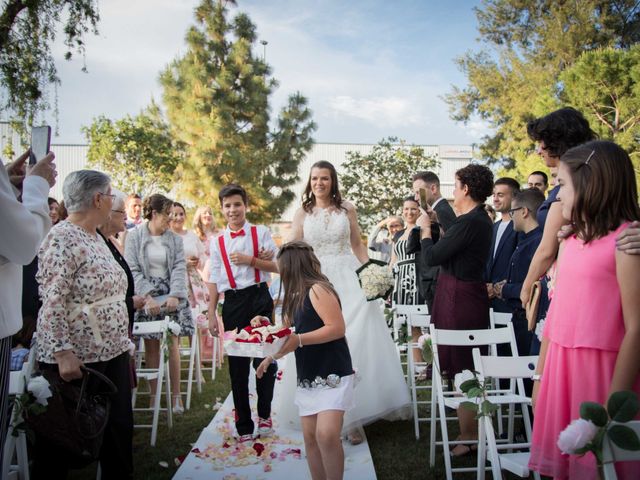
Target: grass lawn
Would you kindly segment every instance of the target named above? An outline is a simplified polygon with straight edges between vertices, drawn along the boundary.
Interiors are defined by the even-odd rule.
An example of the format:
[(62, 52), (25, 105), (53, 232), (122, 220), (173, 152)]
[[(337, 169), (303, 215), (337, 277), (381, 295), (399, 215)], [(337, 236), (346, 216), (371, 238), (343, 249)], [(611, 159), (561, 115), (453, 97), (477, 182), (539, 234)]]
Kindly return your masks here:
[[(158, 480), (172, 478), (177, 469), (174, 461), (177, 457), (186, 455), (204, 427), (208, 425), (215, 413), (212, 408), (219, 396), (222, 402), (231, 390), (226, 365), (218, 372), (215, 382), (208, 380), (201, 394), (194, 393), (191, 409), (180, 416), (174, 416), (174, 427), (169, 431), (161, 419), (156, 447), (149, 446), (150, 429), (136, 429), (134, 435), (135, 478)], [(434, 469), (428, 468), (428, 425), (421, 424), (421, 437), (419, 441), (415, 440), (412, 421), (401, 421), (395, 422), (379, 421), (365, 428), (378, 479), (389, 480), (401, 478), (405, 480), (430, 478), (435, 479), (445, 478), (441, 449), (436, 454), (436, 465)], [(95, 479), (95, 465), (73, 473), (70, 478), (78, 480)], [(475, 466), (475, 457), (469, 456), (455, 463), (456, 466)], [(455, 475), (456, 479), (475, 479), (475, 474)], [(168, 467), (161, 466), (159, 462), (166, 462)]]

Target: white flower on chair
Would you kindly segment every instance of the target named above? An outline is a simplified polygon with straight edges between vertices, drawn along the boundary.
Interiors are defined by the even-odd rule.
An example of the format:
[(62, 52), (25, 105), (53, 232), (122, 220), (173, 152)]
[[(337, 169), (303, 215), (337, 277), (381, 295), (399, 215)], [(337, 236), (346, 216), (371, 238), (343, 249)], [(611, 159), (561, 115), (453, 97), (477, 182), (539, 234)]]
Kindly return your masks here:
[(476, 376), (469, 370), (463, 370), (462, 372), (455, 375), (454, 380), (454, 384), (455, 388), (458, 392), (463, 393), (461, 387), (461, 385), (465, 382), (469, 380), (473, 380)]
[(53, 396), (51, 391), (49, 382), (42, 376), (35, 376), (28, 381), (27, 390), (32, 393), (35, 398), (37, 403), (41, 405), (46, 406), (48, 403), (47, 399)]
[(575, 454), (578, 450), (582, 449), (594, 439), (599, 429), (596, 425), (589, 420), (586, 420), (581, 418), (573, 421), (560, 433), (557, 442), (558, 447), (564, 454)]
[(178, 323), (174, 321), (170, 321), (168, 324), (168, 332), (175, 336), (179, 336), (181, 331), (181, 327)]

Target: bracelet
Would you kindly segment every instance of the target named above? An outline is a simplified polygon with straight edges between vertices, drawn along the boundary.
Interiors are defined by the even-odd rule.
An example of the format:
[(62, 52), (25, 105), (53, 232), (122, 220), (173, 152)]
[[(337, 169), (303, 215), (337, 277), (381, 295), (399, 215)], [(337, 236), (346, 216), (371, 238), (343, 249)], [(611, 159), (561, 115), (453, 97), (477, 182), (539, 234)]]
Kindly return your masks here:
[(302, 348), (303, 347), (302, 340), (301, 338), (302, 334), (298, 334), (299, 346), (299, 348)]
[(251, 267), (255, 267), (256, 263), (256, 257), (252, 257), (251, 262), (250, 260), (250, 265)]
[(541, 381), (542, 375), (543, 374), (534, 374), (531, 378), (534, 382), (537, 381)]

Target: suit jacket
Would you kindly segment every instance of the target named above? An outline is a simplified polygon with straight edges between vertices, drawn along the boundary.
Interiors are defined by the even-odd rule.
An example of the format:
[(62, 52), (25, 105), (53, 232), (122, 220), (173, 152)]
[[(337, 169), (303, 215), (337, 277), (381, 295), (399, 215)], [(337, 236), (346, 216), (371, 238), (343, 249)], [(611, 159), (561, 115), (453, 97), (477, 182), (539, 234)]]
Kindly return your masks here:
[(456, 221), (457, 217), (453, 209), (447, 201), (444, 199), (437, 203), (434, 209), (437, 215), (439, 224), (442, 228), (443, 232), (446, 232), (452, 224)]
[[(511, 258), (517, 246), (519, 237), (518, 233), (513, 228), (513, 221), (509, 222), (501, 238), (496, 251), (495, 247), (498, 231), (501, 221), (494, 222), (490, 256), (485, 269), (485, 281), (488, 283), (497, 283), (508, 278), (509, 269), (511, 262)], [(491, 302), (491, 307), (498, 312), (512, 312), (512, 310), (504, 300), (494, 298)]]

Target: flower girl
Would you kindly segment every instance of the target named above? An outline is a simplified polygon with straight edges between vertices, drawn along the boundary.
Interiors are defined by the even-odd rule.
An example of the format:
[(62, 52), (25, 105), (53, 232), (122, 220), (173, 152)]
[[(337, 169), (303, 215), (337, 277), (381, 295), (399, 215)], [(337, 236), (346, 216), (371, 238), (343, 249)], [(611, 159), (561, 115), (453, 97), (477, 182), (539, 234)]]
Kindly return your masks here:
[(291, 335), (279, 352), (272, 357), (267, 356), (258, 367), (257, 376), (261, 377), (272, 362), (295, 350), (298, 386), (294, 397), (299, 410), (308, 464), (313, 479), (342, 479), (344, 469), (344, 454), (340, 437), (342, 428), (344, 412), (354, 407), (354, 373), (345, 336), (345, 324), (337, 294), (329, 281), (321, 272), (320, 263), (309, 245), (301, 241), (293, 241), (282, 246), (277, 258), (284, 294), (282, 314), (285, 325), (295, 326), (296, 333)]

